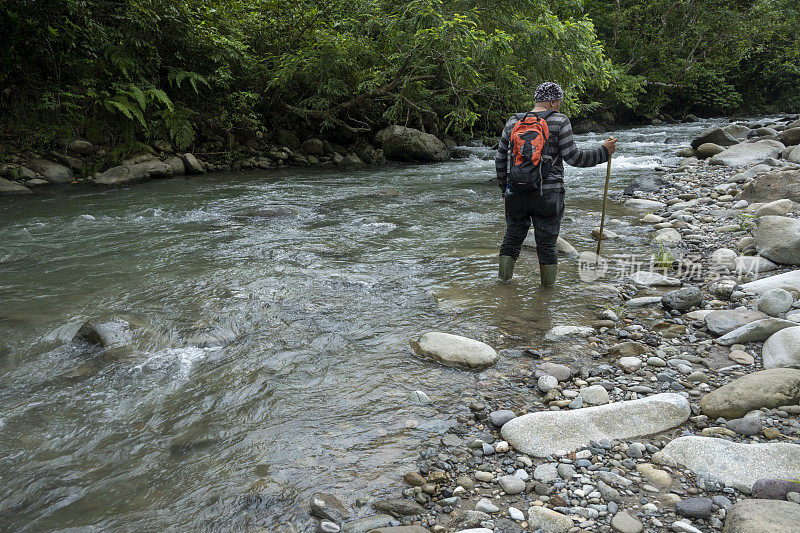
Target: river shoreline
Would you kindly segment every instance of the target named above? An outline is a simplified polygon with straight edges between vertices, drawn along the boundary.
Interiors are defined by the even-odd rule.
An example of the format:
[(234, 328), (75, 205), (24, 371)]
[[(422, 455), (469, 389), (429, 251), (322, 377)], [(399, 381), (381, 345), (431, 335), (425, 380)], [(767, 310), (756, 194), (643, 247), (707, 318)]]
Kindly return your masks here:
[[(493, 532), (556, 531), (560, 533), (670, 531), (693, 533), (759, 527), (775, 533), (798, 516), (800, 486), (784, 480), (800, 477), (800, 467), (790, 462), (800, 457), (800, 396), (775, 396), (781, 380), (800, 383), (800, 371), (765, 366), (763, 344), (774, 332), (747, 333), (748, 324), (759, 321), (800, 326), (800, 280), (780, 281), (800, 272), (795, 264), (779, 265), (756, 255), (756, 240), (750, 235), (762, 215), (798, 220), (798, 197), (794, 202), (772, 198), (757, 185), (800, 166), (776, 162), (773, 168), (719, 165), (692, 157), (673, 167), (639, 183), (648, 193), (631, 188), (628, 195), (613, 193), (613, 199), (641, 212), (641, 225), (652, 227), (658, 253), (646, 249), (626, 265), (609, 265), (618, 294), (592, 324), (568, 324), (551, 329), (541, 346), (514, 346), (514, 338), (495, 341), (502, 358), (515, 351), (520, 360), (513, 371), (497, 377), (491, 370), (480, 373), (474, 393), (464, 398), (453, 430), (420, 452), (415, 469), (401, 473), (406, 487), (398, 498), (371, 503), (378, 515), (343, 524), (340, 530), (355, 533), (379, 527), (407, 525), (413, 531), (489, 533)], [(686, 414), (669, 423), (669, 431), (640, 431), (643, 437), (591, 440), (575, 449), (535, 454), (517, 452), (539, 427), (529, 413), (574, 414), (589, 406), (626, 406), (645, 397), (662, 397), (685, 404)], [(782, 275), (772, 286), (790, 294), (789, 309), (770, 309), (775, 294), (747, 282)], [(322, 520), (319, 531), (339, 531), (342, 515), (315, 506), (312, 500), (311, 514)], [(577, 351), (585, 353), (587, 364), (579, 367), (559, 355)], [(548, 426), (558, 442), (558, 423), (570, 424), (556, 414)], [(769, 450), (794, 458), (785, 463)], [(634, 414), (629, 423), (635, 426), (643, 421)], [(575, 262), (562, 262), (562, 268), (576, 268)], [(513, 393), (516, 387), (529, 393)]]

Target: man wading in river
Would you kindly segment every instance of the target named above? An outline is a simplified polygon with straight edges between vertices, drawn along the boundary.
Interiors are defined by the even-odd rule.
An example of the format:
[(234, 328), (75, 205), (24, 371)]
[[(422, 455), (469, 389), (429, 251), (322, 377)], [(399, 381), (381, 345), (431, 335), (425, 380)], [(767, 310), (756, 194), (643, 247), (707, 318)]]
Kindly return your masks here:
[(559, 112), (564, 94), (560, 86), (551, 82), (545, 82), (536, 89), (534, 96), (536, 104), (533, 110), (525, 113), (518, 113), (507, 122), (502, 133), (495, 159), (497, 176), (503, 194), (507, 228), (500, 252), (499, 278), (507, 282), (512, 276), (515, 263), (532, 222), (540, 268), (541, 284), (550, 287), (555, 283), (557, 268), (557, 241), (564, 209), (563, 161), (578, 167), (590, 167), (606, 162), (615, 151), (617, 140), (611, 137), (595, 149), (581, 150), (575, 144), (569, 119)]

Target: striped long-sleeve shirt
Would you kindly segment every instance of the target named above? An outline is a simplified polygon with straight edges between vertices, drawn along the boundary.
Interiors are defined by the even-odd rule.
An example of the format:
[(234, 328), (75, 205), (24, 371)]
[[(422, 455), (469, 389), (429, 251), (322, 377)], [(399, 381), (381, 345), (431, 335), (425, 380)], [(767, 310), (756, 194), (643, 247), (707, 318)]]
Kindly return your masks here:
[[(566, 161), (569, 165), (579, 167), (591, 167), (608, 161), (609, 154), (603, 145), (592, 149), (579, 149), (574, 140), (571, 124), (568, 117), (560, 113), (552, 113), (546, 119), (550, 134), (549, 141), (545, 149), (545, 156), (549, 155), (553, 160), (553, 165), (551, 173), (543, 183), (542, 189), (547, 190), (564, 192), (563, 177), (563, 162)], [(515, 124), (524, 117), (526, 113), (517, 113), (507, 121), (499, 141), (497, 153), (495, 159), (497, 177), (500, 187), (504, 190), (506, 186), (507, 163), (509, 147), (509, 138)]]

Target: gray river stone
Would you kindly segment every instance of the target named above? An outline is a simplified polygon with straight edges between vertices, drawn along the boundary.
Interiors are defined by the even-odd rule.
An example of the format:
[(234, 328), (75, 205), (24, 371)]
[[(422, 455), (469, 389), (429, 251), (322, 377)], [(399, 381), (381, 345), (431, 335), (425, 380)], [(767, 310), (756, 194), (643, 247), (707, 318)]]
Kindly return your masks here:
[(464, 337), (440, 332), (425, 333), (417, 342), (411, 342), (412, 347), (418, 354), (427, 356), (446, 366), (463, 367), (475, 369), (481, 369), (489, 367), (495, 364), (499, 357), (496, 351), (490, 346), (482, 342)]
[(763, 257), (757, 256), (741, 256), (736, 258), (736, 266), (735, 270), (737, 274), (743, 274), (748, 273), (757, 274), (774, 270), (778, 268), (777, 264)]
[(330, 520), (337, 523), (340, 523), (348, 518), (349, 512), (343, 503), (332, 494), (319, 492), (313, 494), (310, 499), (310, 514), (316, 517)]
[(533, 506), (528, 511), (528, 516), (529, 528), (534, 531), (540, 529), (546, 533), (567, 533), (573, 526), (573, 522), (571, 518), (563, 514), (544, 507), (537, 507)]
[(395, 516), (408, 516), (424, 514), (425, 511), (423, 507), (414, 501), (403, 499), (386, 499), (374, 503), (372, 507), (383, 513), (386, 513)]
[(624, 440), (653, 434), (676, 427), (688, 419), (690, 410), (687, 400), (678, 394), (665, 393), (650, 396), (646, 398), (566, 411), (545, 411), (530, 413), (514, 419), (504, 425), (501, 431), (503, 438), (519, 451), (539, 457), (546, 457), (560, 450), (569, 452), (588, 445), (591, 440)]
[(790, 199), (796, 202), (800, 202), (800, 170), (795, 169), (775, 172), (767, 172), (760, 175), (754, 180), (744, 186), (738, 198), (753, 202), (767, 202), (782, 199)]
[(704, 131), (691, 142), (690, 146), (695, 149), (696, 149), (703, 144), (710, 143), (716, 144), (724, 147), (738, 144), (739, 141), (727, 131), (719, 127), (712, 127)]
[(705, 316), (705, 322), (708, 329), (715, 335), (724, 335), (736, 329), (754, 321), (768, 318), (765, 313), (742, 307), (730, 310), (716, 310), (709, 313)]
[(40, 174), (49, 182), (56, 183), (70, 183), (73, 179), (73, 173), (70, 168), (62, 164), (53, 161), (42, 159), (34, 159), (29, 166), (31, 169)]
[(515, 476), (510, 475), (500, 477), (498, 481), (501, 487), (506, 494), (512, 495), (522, 493), (525, 489), (525, 482), (521, 479)]
[(797, 492), (800, 487), (797, 482), (788, 479), (770, 478), (756, 480), (752, 487), (752, 497), (762, 499), (785, 500), (789, 492)]
[(771, 215), (769, 216), (762, 216), (756, 219), (756, 226), (752, 231), (756, 249), (760, 255), (778, 264), (800, 265), (800, 220), (788, 217)]
[(783, 367), (800, 368), (800, 326), (796, 326), (783, 329), (777, 332), (767, 339), (762, 348), (762, 355), (764, 368), (769, 369)]
[(742, 344), (750, 342), (762, 342), (766, 340), (776, 332), (788, 327), (796, 326), (797, 322), (775, 318), (766, 318), (749, 323), (730, 332), (720, 337), (715, 341), (722, 346), (730, 346), (734, 344)]
[(670, 442), (661, 450), (664, 454), (700, 476), (717, 480), (729, 485), (738, 484), (750, 487), (759, 479), (768, 477), (797, 478), (800, 461), (800, 445), (787, 443), (769, 443), (759, 444), (734, 442), (718, 438), (694, 436), (683, 436)]
[(774, 408), (785, 405), (794, 405), (800, 402), (800, 370), (792, 369), (775, 368), (756, 372), (741, 377), (713, 391), (701, 399), (700, 404), (702, 412), (713, 419), (720, 417), (731, 419), (739, 418), (754, 409), (767, 408)]
[(662, 304), (664, 308), (671, 310), (677, 310), (681, 312), (688, 311), (691, 307), (699, 305), (703, 298), (702, 292), (696, 287), (692, 286), (688, 286), (666, 293), (662, 298)]
[(786, 501), (752, 499), (737, 502), (728, 513), (725, 522), (723, 533), (797, 533), (800, 522), (800, 505)]
[(548, 341), (555, 341), (570, 337), (588, 337), (595, 334), (595, 328), (584, 326), (562, 325), (560, 326), (556, 326), (550, 329), (545, 335), (544, 339)]
[(713, 156), (710, 160), (711, 164), (733, 167), (738, 166), (749, 166), (754, 165), (768, 158), (773, 158), (778, 156), (785, 147), (782, 143), (774, 140), (762, 140), (751, 143), (742, 143), (729, 147), (724, 151)]
[(757, 304), (758, 310), (771, 316), (776, 317), (790, 310), (794, 301), (794, 297), (792, 293), (782, 288), (774, 288), (763, 293), (759, 298)]
[(641, 533), (644, 528), (643, 524), (636, 518), (624, 511), (621, 511), (614, 515), (611, 521), (611, 525), (614, 530), (623, 533)]
[(771, 276), (743, 284), (742, 287), (745, 292), (753, 294), (761, 294), (772, 288), (792, 288), (800, 292), (800, 269)]
[(502, 427), (506, 423), (517, 416), (515, 414), (512, 410), (497, 410), (499, 411), (494, 411), (489, 414), (489, 418), (492, 423), (493, 424), (498, 427)]

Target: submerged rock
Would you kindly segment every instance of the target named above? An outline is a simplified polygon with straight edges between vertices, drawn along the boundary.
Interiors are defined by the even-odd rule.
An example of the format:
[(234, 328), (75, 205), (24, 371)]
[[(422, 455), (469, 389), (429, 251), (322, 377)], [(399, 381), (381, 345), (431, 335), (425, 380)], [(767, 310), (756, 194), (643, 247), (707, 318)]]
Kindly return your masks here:
[(101, 347), (118, 347), (128, 345), (132, 343), (134, 338), (134, 328), (128, 321), (118, 317), (114, 317), (109, 319), (91, 319), (84, 323), (74, 336), (74, 340), (78, 340)]
[(411, 343), (413, 349), (420, 355), (428, 356), (440, 363), (449, 366), (477, 369), (486, 368), (495, 364), (499, 357), (496, 351), (490, 346), (482, 342), (464, 337), (440, 332), (430, 332), (424, 334), (419, 340)]
[(686, 399), (677, 394), (666, 393), (653, 395), (643, 399), (620, 402), (594, 407), (565, 411), (546, 411), (531, 413), (515, 418), (504, 425), (501, 431), (504, 439), (520, 452), (542, 457), (548, 456), (559, 450), (571, 451), (590, 444), (590, 440), (623, 440), (653, 434), (670, 429), (686, 421), (690, 413), (689, 405)]
[(310, 499), (310, 514), (316, 517), (330, 520), (334, 522), (339, 523), (347, 519), (350, 513), (342, 502), (332, 494), (319, 492), (313, 494)]
[(783, 501), (756, 499), (738, 501), (729, 511), (726, 518), (723, 533), (797, 533), (797, 524), (800, 524), (800, 505), (791, 502)]
[(759, 479), (766, 477), (789, 477), (797, 476), (797, 467), (800, 463), (800, 445), (785, 443), (769, 443), (765, 444), (739, 443), (712, 437), (684, 436), (671, 441), (663, 448), (662, 452), (679, 464), (691, 470), (697, 475), (719, 481), (729, 485), (738, 484), (750, 487)]
[(774, 408), (784, 405), (793, 405), (800, 402), (800, 370), (779, 368), (775, 368), (752, 373), (739, 378), (710, 393), (701, 399), (700, 406), (703, 413), (712, 418), (723, 417), (727, 419), (733, 419), (738, 418), (755, 409), (766, 408)]

